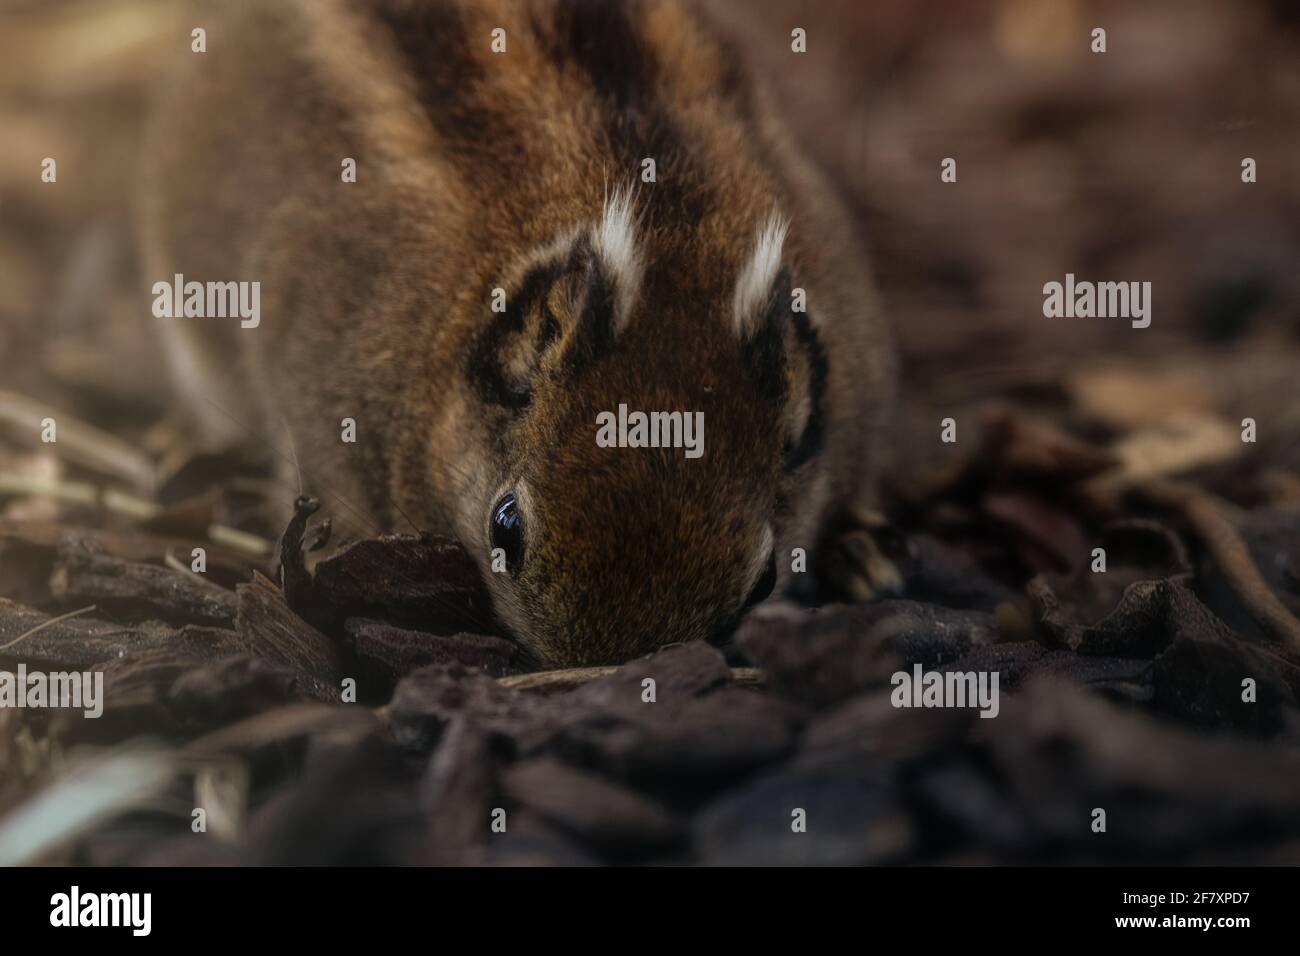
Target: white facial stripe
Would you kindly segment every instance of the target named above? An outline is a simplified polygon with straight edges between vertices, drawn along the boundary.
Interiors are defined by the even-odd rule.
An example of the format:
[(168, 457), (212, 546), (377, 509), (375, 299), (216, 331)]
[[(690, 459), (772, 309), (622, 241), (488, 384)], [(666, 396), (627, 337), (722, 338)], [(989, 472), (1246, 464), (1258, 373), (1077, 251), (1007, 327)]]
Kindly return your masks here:
[(748, 338), (756, 328), (762, 310), (766, 305), (781, 265), (784, 241), (788, 231), (788, 221), (774, 211), (758, 232), (753, 255), (742, 270), (736, 285), (733, 300), (733, 318), (735, 331), (741, 339)]
[(626, 322), (640, 289), (644, 265), (637, 246), (636, 221), (630, 188), (625, 186), (606, 198), (601, 220), (593, 229), (592, 246), (613, 280), (616, 290), (616, 307), (615, 328), (616, 332)]
[(759, 579), (766, 570), (768, 563), (772, 556), (772, 551), (774, 543), (774, 532), (769, 524), (764, 529), (760, 547), (751, 560), (751, 565), (748, 570), (748, 585), (746, 593), (757, 585)]

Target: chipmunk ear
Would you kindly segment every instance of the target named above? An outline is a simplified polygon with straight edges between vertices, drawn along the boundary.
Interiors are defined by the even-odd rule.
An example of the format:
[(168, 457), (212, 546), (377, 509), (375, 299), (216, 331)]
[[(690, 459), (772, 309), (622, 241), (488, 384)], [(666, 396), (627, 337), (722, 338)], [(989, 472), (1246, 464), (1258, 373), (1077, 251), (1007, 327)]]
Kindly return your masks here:
[(792, 272), (782, 262), (787, 223), (774, 213), (758, 231), (752, 255), (742, 269), (733, 294), (733, 322), (745, 359), (761, 395), (781, 406), (785, 434), (784, 467), (789, 472), (810, 460), (822, 447), (824, 397), (828, 364), (817, 332), (805, 308), (796, 308)]
[(562, 237), (530, 256), (515, 287), (506, 297), (506, 306), (481, 333), (471, 351), (469, 375), (486, 401), (516, 410), (529, 405), (535, 381), (543, 374), (575, 374), (605, 353), (619, 332), (626, 326), (640, 289), (643, 267), (639, 253), (630, 193), (624, 191), (607, 200), (600, 220), (588, 230), (579, 230)]

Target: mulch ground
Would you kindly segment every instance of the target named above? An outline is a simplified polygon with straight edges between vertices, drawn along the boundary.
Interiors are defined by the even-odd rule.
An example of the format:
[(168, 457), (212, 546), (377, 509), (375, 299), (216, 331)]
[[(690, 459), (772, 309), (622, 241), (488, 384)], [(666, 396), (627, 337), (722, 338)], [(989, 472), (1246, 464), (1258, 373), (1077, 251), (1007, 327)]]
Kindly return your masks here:
[[(882, 544), (906, 582), (898, 598), (857, 605), (764, 605), (725, 648), (682, 644), (617, 668), (528, 672), (458, 545), (423, 535), (376, 537), (341, 503), (302, 501), (286, 529), (275, 506), (297, 493), (271, 481), (267, 446), (213, 455), (194, 446), (161, 377), (156, 341), (142, 333), (123, 195), (155, 37), (140, 29), (95, 62), (36, 56), (50, 33), (65, 51), (111, 27), (108, 12), (64, 19), (42, 4), (20, 5), (0, 42), (0, 110), (17, 156), (60, 149), (60, 185), (44, 190), (27, 166), (0, 165), (7, 212), (0, 233), (0, 381), (0, 670), (103, 671), (107, 702), (99, 720), (68, 711), (0, 708), (0, 862), (115, 863), (1294, 863), (1300, 860), (1300, 316), (1300, 187), (1279, 171), (1299, 168), (1296, 21), (1284, 4), (1155, 3), (1106, 12), (1111, 60), (1071, 53), (1102, 4), (830, 4), (807, 24), (813, 43), (836, 43), (836, 55), (767, 71), (793, 109), (794, 131), (832, 174), (864, 224), (903, 357), (904, 386), (885, 465)], [(1042, 318), (1041, 284), (1065, 276), (1154, 282), (1154, 324)], [(998, 714), (893, 706), (891, 676), (919, 665), (926, 671), (999, 673)], [(149, 2), (114, 0), (115, 23), (154, 23)], [(939, 184), (938, 161), (959, 157), (958, 183)], [(1257, 156), (1261, 181), (1242, 184), (1239, 162)], [(788, 20), (774, 1), (750, 25)], [(58, 421), (58, 443), (40, 442), (44, 417)]]

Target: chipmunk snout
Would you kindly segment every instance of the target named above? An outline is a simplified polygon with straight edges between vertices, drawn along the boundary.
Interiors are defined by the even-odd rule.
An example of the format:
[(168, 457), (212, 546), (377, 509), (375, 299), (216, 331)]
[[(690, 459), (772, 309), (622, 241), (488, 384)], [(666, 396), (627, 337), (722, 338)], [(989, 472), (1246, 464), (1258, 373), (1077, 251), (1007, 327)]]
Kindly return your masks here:
[(544, 545), (526, 558), (524, 568), (514, 583), (514, 595), (525, 618), (520, 636), (540, 664), (553, 667), (588, 666), (621, 663), (670, 644), (701, 640), (717, 644), (729, 638), (746, 613), (773, 593), (778, 579), (775, 553), (766, 534), (757, 549), (748, 542), (719, 542), (711, 548), (686, 547), (680, 539), (661, 539), (662, 546), (652, 555), (580, 554), (563, 574), (548, 573)]

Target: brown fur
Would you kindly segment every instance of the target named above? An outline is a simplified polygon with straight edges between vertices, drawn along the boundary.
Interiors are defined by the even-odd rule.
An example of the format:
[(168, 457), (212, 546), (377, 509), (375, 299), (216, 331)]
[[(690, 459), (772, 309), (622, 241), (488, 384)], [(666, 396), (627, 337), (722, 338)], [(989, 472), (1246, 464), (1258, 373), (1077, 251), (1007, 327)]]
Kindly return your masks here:
[[(771, 526), (782, 584), (789, 583), (790, 548), (814, 549), (817, 530), (834, 510), (852, 507), (867, 493), (890, 382), (890, 353), (862, 253), (834, 196), (791, 142), (735, 55), (674, 0), (304, 0), (240, 4), (233, 18), (195, 17), (209, 29), (207, 54), (184, 53), (147, 143), (141, 212), (149, 279), (261, 280), (262, 324), (255, 330), (221, 319), (164, 319), (181, 386), (197, 394), (196, 411), (218, 435), (258, 429), (285, 452), (291, 437), (306, 483), (345, 521), (351, 504), (369, 530), (415, 525), (456, 535), (482, 564), (500, 613), (541, 661), (557, 664), (618, 662), (666, 642), (725, 634), (768, 559), (761, 542)], [(616, 333), (599, 306), (602, 272), (584, 237), (616, 189), (637, 183), (646, 156), (657, 162), (658, 180), (634, 191), (645, 277), (625, 325)], [(704, 411), (705, 455), (688, 461), (679, 450), (598, 448), (595, 415), (624, 402), (632, 409)], [(753, 337), (742, 342), (732, 325), (733, 290), (761, 225), (774, 209), (790, 219), (781, 280)], [(489, 509), (504, 489), (518, 488), (525, 515), (525, 561), (516, 575), (489, 572)], [(525, 288), (545, 249), (555, 260), (534, 301)], [(818, 389), (821, 380), (820, 436), (800, 436)], [(488, 308), (493, 287), (505, 287), (512, 310), (505, 319)], [(808, 315), (789, 315), (789, 286), (807, 289)], [(801, 437), (809, 437), (810, 461), (785, 467)], [(358, 182), (340, 182), (342, 158), (357, 159)], [(357, 444), (338, 439), (343, 417), (357, 421)], [(507, 30), (507, 53), (490, 52), (491, 30)]]

